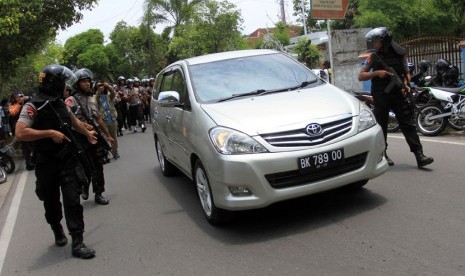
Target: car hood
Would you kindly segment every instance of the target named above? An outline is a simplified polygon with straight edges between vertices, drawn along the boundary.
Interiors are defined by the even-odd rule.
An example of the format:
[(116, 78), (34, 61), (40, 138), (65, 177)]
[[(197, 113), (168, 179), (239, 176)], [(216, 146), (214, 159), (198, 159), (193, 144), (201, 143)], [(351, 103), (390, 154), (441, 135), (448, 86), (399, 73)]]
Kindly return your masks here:
[(247, 97), (213, 104), (203, 104), (201, 107), (212, 119), (217, 125), (232, 128), (240, 131), (252, 136), (260, 134), (293, 129), (296, 127), (304, 127), (311, 123), (322, 123), (333, 117), (350, 114), (354, 116), (359, 114), (359, 101), (348, 93), (337, 88), (329, 84), (325, 84), (315, 87), (286, 92), (268, 94), (260, 96)]

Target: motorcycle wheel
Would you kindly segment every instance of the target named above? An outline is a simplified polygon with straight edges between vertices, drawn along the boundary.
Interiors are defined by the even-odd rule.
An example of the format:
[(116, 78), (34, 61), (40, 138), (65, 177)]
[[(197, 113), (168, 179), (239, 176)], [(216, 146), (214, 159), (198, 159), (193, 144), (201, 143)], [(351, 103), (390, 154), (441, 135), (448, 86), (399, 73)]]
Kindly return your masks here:
[(13, 159), (13, 158), (8, 155), (4, 154), (1, 154), (0, 157), (0, 167), (3, 168), (6, 173), (12, 173), (15, 169), (15, 163)]
[(389, 115), (388, 123), (387, 127), (387, 131), (390, 132), (395, 132), (399, 131), (400, 127), (400, 126), (394, 114), (395, 113), (390, 112)]
[(6, 182), (7, 180), (7, 175), (4, 169), (0, 167), (0, 184), (2, 184)]
[(432, 116), (443, 114), (442, 108), (436, 105), (427, 105), (422, 107), (420, 111), (416, 116), (416, 120), (415, 120), (417, 128), (419, 132), (426, 136), (437, 136), (443, 132), (447, 125), (448, 121), (445, 117), (432, 120), (428, 119)]
[(449, 120), (448, 122), (450, 127), (458, 131), (465, 130), (465, 119), (457, 119), (449, 118)]

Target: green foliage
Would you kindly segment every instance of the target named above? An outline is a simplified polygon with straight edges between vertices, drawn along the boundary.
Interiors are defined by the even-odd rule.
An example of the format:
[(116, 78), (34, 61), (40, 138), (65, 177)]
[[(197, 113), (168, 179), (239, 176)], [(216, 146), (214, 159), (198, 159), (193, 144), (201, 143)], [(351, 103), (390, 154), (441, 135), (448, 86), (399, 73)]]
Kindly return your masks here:
[(111, 43), (107, 45), (111, 54), (111, 69), (115, 77), (120, 75), (127, 76), (135, 76), (144, 77), (153, 76), (166, 65), (166, 61), (165, 54), (167, 50), (167, 42), (159, 35), (155, 34), (151, 28), (147, 27), (145, 22), (138, 28), (129, 26), (124, 22), (119, 22), (113, 31), (110, 35)]
[(279, 40), (282, 45), (288, 45), (290, 44), (289, 29), (289, 25), (283, 22), (278, 22), (275, 27), (274, 33), (273, 33), (275, 37)]
[(297, 55), (297, 59), (301, 62), (304, 63), (307, 67), (312, 68), (317, 68), (319, 59), (322, 55), (319, 51), (316, 45), (311, 44), (311, 41), (306, 38), (300, 38), (297, 43), (296, 48), (295, 46), (294, 51)]
[(90, 9), (97, 0), (74, 0), (70, 1), (54, 0), (2, 0), (0, 3), (0, 42), (0, 54), (2, 61), (0, 64), (0, 92), (5, 83), (17, 73), (17, 69), (22, 66), (28, 56), (34, 53), (40, 52), (55, 35), (58, 29), (64, 29), (79, 21), (82, 17), (81, 11), (85, 9)]
[[(64, 46), (65, 50), (63, 58), (63, 63), (67, 66), (72, 69), (76, 69), (89, 66), (89, 64), (84, 64), (79, 61), (79, 56), (85, 53), (90, 50), (93, 45), (99, 45), (103, 46), (104, 39), (104, 35), (100, 30), (96, 29), (91, 29), (87, 31), (72, 37), (67, 40)], [(94, 68), (88, 68), (92, 70)], [(92, 51), (95, 52), (95, 49)]]
[(171, 41), (169, 45), (169, 52), (179, 59), (206, 54), (247, 48), (245, 40), (242, 36), (240, 26), (242, 22), (239, 11), (236, 10), (234, 5), (226, 1), (219, 2), (215, 1), (205, 1), (195, 6), (195, 12), (189, 22), (176, 28), (177, 35)]
[(176, 31), (177, 27), (187, 22), (190, 18), (195, 10), (195, 6), (205, 1), (206, 0), (190, 0), (192, 1), (184, 0), (145, 0), (145, 6), (148, 14), (150, 14), (149, 16), (145, 16), (145, 19), (148, 20), (149, 25), (153, 27), (160, 23), (167, 25), (169, 26), (165, 29), (170, 33), (174, 30), (173, 36), (177, 36)]
[(412, 36), (425, 35), (447, 35), (460, 34), (465, 27), (465, 0), (414, 0), (410, 1), (396, 0), (360, 0), (358, 14), (355, 21), (358, 27), (373, 27), (386, 26), (392, 31), (395, 39), (400, 39)]

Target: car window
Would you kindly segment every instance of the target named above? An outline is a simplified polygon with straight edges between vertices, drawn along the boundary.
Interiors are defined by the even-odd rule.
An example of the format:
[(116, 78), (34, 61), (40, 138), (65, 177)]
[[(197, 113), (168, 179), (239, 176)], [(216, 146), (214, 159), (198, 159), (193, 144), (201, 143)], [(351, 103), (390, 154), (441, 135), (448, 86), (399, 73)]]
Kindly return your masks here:
[(273, 54), (238, 58), (218, 61), (208, 63), (193, 65), (190, 68), (191, 80), (197, 100), (201, 102), (212, 102), (238, 94), (250, 92), (256, 90), (268, 90), (281, 89), (295, 86), (307, 81), (312, 82), (318, 78), (307, 68), (295, 60), (281, 53)]
[(181, 71), (177, 69), (173, 75), (173, 79), (172, 86), (171, 90), (175, 91), (179, 93), (180, 97), (181, 104), (184, 104), (186, 108), (190, 106), (190, 103), (187, 91), (185, 82), (184, 77)]
[(155, 100), (158, 99), (158, 96), (160, 92), (162, 80), (163, 79), (163, 75), (161, 74), (157, 76), (154, 86), (152, 95)]

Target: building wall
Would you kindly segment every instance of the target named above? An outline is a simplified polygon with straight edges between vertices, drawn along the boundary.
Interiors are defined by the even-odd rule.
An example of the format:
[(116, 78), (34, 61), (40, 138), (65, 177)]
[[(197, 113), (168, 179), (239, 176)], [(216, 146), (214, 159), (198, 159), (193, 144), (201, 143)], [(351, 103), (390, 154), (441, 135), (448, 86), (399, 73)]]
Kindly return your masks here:
[(365, 37), (366, 33), (372, 29), (365, 29), (336, 30), (331, 32), (331, 38), (333, 57), (333, 65), (332, 63), (333, 73), (334, 85), (346, 91), (363, 91), (363, 82), (358, 81), (358, 75), (360, 71), (362, 60), (359, 59), (359, 55), (367, 51), (367, 47)]

